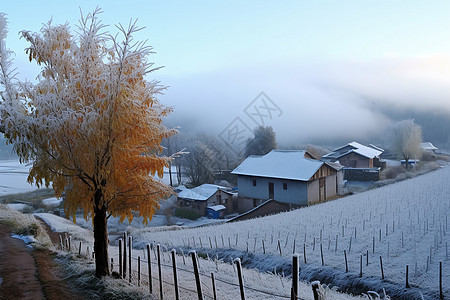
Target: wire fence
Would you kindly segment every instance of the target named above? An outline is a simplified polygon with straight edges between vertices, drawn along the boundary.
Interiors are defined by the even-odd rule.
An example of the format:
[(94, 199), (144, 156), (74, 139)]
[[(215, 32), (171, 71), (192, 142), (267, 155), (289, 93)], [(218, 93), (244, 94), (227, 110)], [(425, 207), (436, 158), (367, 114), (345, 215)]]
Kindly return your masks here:
[[(217, 259), (212, 259), (208, 256), (200, 258), (194, 250), (186, 255), (182, 250), (179, 254), (174, 249), (170, 250), (166, 247), (149, 243), (145, 249), (133, 249), (130, 237), (127, 243), (123, 243), (124, 239), (120, 239), (119, 247), (110, 247), (110, 271), (121, 279), (145, 293), (149, 293), (162, 299), (274, 299), (307, 299), (298, 295), (298, 287), (294, 288), (296, 284), (289, 278), (285, 277), (281, 274), (275, 274), (261, 273), (257, 270), (242, 269), (239, 258), (230, 263), (226, 263)], [(74, 251), (92, 261), (95, 256), (92, 248), (77, 241), (71, 245), (71, 238), (66, 236), (65, 238), (60, 237), (60, 249)], [(309, 300), (316, 293), (313, 289), (309, 288)]]

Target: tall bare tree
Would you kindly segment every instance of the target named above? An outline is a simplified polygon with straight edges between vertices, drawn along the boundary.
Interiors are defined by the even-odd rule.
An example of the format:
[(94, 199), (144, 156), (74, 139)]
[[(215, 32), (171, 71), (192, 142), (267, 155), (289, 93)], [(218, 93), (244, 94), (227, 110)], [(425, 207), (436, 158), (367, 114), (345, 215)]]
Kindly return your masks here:
[(421, 149), (420, 145), (422, 141), (422, 131), (420, 126), (415, 123), (413, 119), (407, 119), (396, 123), (392, 128), (391, 139), (391, 146), (393, 151), (398, 154), (402, 156), (405, 161), (406, 167), (408, 170), (409, 160), (415, 158), (419, 158), (421, 154)]

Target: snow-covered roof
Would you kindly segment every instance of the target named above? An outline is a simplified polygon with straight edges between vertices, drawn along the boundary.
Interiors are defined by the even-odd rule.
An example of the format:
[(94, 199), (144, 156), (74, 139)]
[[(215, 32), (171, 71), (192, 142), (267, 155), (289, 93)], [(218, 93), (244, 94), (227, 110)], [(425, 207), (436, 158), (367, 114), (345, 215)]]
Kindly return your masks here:
[(368, 147), (372, 148), (379, 151), (384, 152), (384, 149), (381, 148), (375, 145), (371, 144), (369, 144)]
[(181, 198), (195, 200), (200, 201), (204, 201), (211, 197), (215, 193), (220, 189), (225, 188), (220, 186), (212, 184), (204, 184), (197, 187), (190, 189), (183, 188), (178, 194), (178, 197)]
[(426, 150), (428, 150), (433, 151), (439, 149), (437, 148), (430, 142), (424, 142), (420, 144), (421, 149)]
[(332, 152), (327, 154), (322, 157), (326, 159), (329, 158), (334, 158), (336, 159), (343, 156), (353, 152), (365, 157), (370, 158), (374, 158), (380, 156), (383, 152), (384, 150), (375, 146), (371, 145), (369, 146), (365, 146), (361, 144), (354, 141), (336, 149)]
[(271, 152), (263, 156), (251, 156), (246, 159), (235, 169), (231, 172), (232, 174), (285, 179), (307, 181), (311, 178), (324, 163), (318, 160), (305, 158), (306, 151), (286, 150), (272, 150)]
[(216, 205), (214, 206), (207, 206), (207, 208), (215, 211), (225, 210), (227, 208), (223, 205)]
[(338, 161), (336, 162), (325, 162), (325, 164), (326, 164), (332, 168), (338, 171), (344, 168), (343, 164), (342, 166)]

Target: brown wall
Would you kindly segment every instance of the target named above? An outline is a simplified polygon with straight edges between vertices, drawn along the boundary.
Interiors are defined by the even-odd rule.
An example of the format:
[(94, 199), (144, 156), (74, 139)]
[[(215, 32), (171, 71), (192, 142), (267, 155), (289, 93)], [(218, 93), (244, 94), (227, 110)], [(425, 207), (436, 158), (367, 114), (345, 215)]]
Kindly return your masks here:
[(318, 201), (319, 203), (319, 179), (315, 179), (315, 180), (308, 182), (307, 192), (308, 194), (308, 205), (317, 203)]
[(336, 196), (337, 192), (336, 188), (337, 173), (335, 173), (325, 177), (325, 185), (323, 190), (321, 190), (325, 193), (322, 200), (320, 198), (320, 194), (319, 190), (320, 186), (320, 178), (312, 181), (308, 182), (308, 205), (310, 205), (325, 201), (329, 198)]
[[(206, 215), (206, 207), (209, 206), (219, 205), (220, 204), (225, 206), (226, 208), (225, 215), (233, 212), (232, 194), (226, 193), (222, 191), (218, 190), (218, 191), (205, 201), (194, 201), (187, 199), (177, 198), (177, 206), (194, 211), (204, 216)], [(220, 194), (220, 203), (217, 197)]]
[(177, 206), (179, 207), (193, 211), (203, 216), (206, 215), (206, 210), (207, 202), (205, 201), (196, 201), (188, 200), (181, 198), (177, 198)]
[(261, 204), (267, 200), (255, 199), (243, 197), (238, 197), (238, 213), (242, 214), (252, 209)]
[(229, 222), (240, 221), (269, 215), (291, 210), (297, 208), (301, 207), (300, 206), (278, 202), (274, 200), (268, 200), (266, 203), (253, 210), (249, 212), (239, 216), (229, 221)]
[(353, 152), (343, 156), (338, 159), (340, 164), (347, 167), (354, 168), (372, 168), (373, 166), (373, 160), (355, 153)]

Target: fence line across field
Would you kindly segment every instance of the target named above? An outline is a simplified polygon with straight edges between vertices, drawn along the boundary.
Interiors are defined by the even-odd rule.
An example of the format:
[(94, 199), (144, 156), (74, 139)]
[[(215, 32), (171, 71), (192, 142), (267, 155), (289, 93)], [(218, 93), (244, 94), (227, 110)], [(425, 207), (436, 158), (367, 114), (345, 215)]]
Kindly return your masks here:
[[(291, 295), (284, 295), (262, 290), (249, 286), (245, 286), (242, 280), (242, 276), (237, 278), (240, 284), (234, 283), (216, 276), (219, 274), (218, 264), (218, 260), (215, 259), (217, 275), (205, 273), (199, 261), (198, 256), (194, 250), (189, 253), (195, 253), (196, 261), (198, 268), (197, 272), (188, 269), (175, 264), (170, 265), (165, 263), (165, 254), (169, 253), (168, 248), (169, 247), (151, 244), (147, 244), (148, 253), (142, 248), (143, 257), (137, 256), (133, 256), (137, 250), (132, 248), (132, 237), (128, 235), (128, 244), (124, 242), (123, 247), (124, 252), (122, 254), (122, 239), (119, 239), (119, 253), (114, 255), (117, 263), (111, 257), (111, 272), (115, 266), (117, 266), (121, 277), (125, 280), (128, 272), (128, 280), (131, 285), (136, 281), (138, 286), (141, 286), (141, 279), (147, 278), (150, 286), (150, 293), (153, 293), (152, 279), (158, 280), (160, 284), (159, 289), (161, 299), (163, 298), (162, 289), (162, 283), (168, 284), (177, 288), (174, 294), (178, 294), (178, 288), (192, 293), (201, 293), (202, 287), (210, 292), (214, 296), (206, 295), (203, 296), (216, 300), (215, 296), (216, 292), (215, 281), (241, 289), (241, 299), (245, 299), (244, 290), (248, 290), (269, 296), (284, 299), (301, 299), (294, 292), (294, 283), (291, 288)], [(172, 269), (174, 277), (177, 271), (185, 272), (197, 276), (200, 283), (197, 286), (197, 291), (183, 286), (179, 283), (174, 283), (164, 279), (164, 275), (153, 276), (153, 269), (149, 270), (152, 274), (146, 275), (141, 266), (141, 262), (150, 266), (152, 265)], [(60, 234), (60, 249), (71, 252), (73, 247), (77, 250), (76, 243), (72, 244), (71, 236), (66, 233), (64, 238)], [(442, 261), (439, 264), (439, 294), (441, 299), (443, 299), (442, 275)], [(385, 277), (383, 267), (382, 257), (380, 254), (379, 259), (381, 273), (381, 277), (384, 281)], [(408, 265), (406, 265), (405, 280), (405, 287), (410, 288), (408, 276)], [(199, 277), (201, 274), (203, 278), (212, 279), (213, 284), (212, 288)], [(86, 257), (94, 259), (94, 252), (90, 256), (89, 246), (86, 247)], [(348, 272), (347, 257), (346, 250), (344, 250), (346, 272)], [(360, 257), (360, 271), (359, 276), (362, 277), (362, 254)], [(132, 267), (132, 261), (138, 261), (138, 270)], [(149, 260), (151, 254), (150, 250), (152, 250), (157, 261)], [(82, 251), (82, 243), (79, 241), (79, 248), (76, 252), (80, 255)], [(182, 253), (177, 253), (183, 257), (183, 264), (186, 265), (185, 254), (182, 250)], [(323, 258), (322, 244), (320, 244), (321, 252), (322, 265), (324, 265)], [(305, 244), (304, 243), (303, 253), (306, 264)], [(278, 239), (277, 248), (281, 253), (281, 247)], [(297, 265), (299, 254), (292, 255), (297, 258)], [(232, 261), (234, 273), (236, 273), (236, 269)], [(431, 249), (428, 260), (431, 261)], [(208, 255), (207, 261), (213, 261)], [(176, 253), (175, 248), (170, 251)], [(166, 272), (166, 277), (171, 272)], [(172, 260), (169, 255), (168, 261)], [(124, 233), (125, 241), (127, 236)], [(446, 252), (446, 259), (449, 257)], [(211, 241), (210, 245), (212, 249)]]
[[(279, 298), (286, 299), (292, 298), (288, 295), (284, 295), (278, 294), (268, 291), (261, 290), (254, 288), (250, 286), (245, 286), (245, 289), (251, 290), (260, 293)], [(239, 288), (240, 286), (239, 284), (235, 283), (222, 279), (219, 277), (215, 277), (215, 280), (223, 283), (229, 285)], [(177, 270), (185, 272), (191, 274), (195, 274), (194, 271), (177, 265)], [(202, 271), (199, 271), (199, 274), (207, 278), (211, 279), (211, 275), (206, 273)], [(169, 269), (173, 266), (165, 263), (160, 263), (160, 265)], [(148, 259), (142, 258), (141, 257), (140, 262), (143, 263), (148, 263)], [(138, 257), (133, 256), (131, 260), (139, 261)], [(150, 263), (157, 266), (158, 263), (151, 260)], [(192, 292), (193, 291), (186, 288), (181, 286), (179, 287)], [(210, 287), (202, 281), (202, 284), (206, 287)], [(156, 276), (152, 276), (153, 279), (160, 279)], [(166, 282), (173, 286), (175, 285), (171, 282)], [(144, 274), (140, 276), (148, 277), (148, 275)], [(137, 271), (133, 270), (133, 272), (137, 275)], [(114, 256), (119, 257), (119, 253)], [(202, 269), (202, 267), (199, 268)]]

